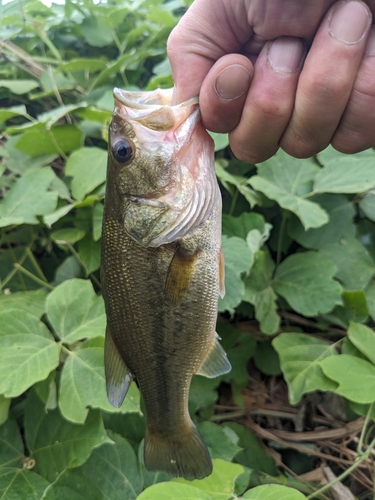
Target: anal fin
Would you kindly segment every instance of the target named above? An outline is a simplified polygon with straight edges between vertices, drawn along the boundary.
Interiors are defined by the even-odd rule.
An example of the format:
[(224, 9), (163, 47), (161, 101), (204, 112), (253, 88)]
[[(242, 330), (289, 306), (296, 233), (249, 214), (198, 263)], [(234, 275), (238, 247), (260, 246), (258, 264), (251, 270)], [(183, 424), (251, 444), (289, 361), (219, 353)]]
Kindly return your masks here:
[(232, 368), (225, 351), (219, 342), (217, 334), (216, 335), (209, 351), (201, 366), (197, 372), (197, 374), (210, 378), (214, 378), (229, 372)]
[(179, 246), (175, 252), (169, 267), (165, 287), (166, 295), (172, 306), (177, 306), (182, 302), (184, 298), (191, 281), (197, 256), (199, 251), (191, 254), (181, 247)]
[(109, 401), (114, 407), (119, 408), (121, 405), (126, 395), (133, 377), (121, 356), (115, 344), (109, 329), (107, 325), (106, 332), (104, 354), (105, 371), (107, 395)]

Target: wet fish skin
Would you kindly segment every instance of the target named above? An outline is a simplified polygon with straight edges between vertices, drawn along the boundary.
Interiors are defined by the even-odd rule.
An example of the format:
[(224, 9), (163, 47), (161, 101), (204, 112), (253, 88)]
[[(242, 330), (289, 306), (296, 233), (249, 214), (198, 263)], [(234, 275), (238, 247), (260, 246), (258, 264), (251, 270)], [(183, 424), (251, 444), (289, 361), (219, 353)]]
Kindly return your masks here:
[[(172, 93), (160, 92), (133, 94), (115, 89), (115, 111), (110, 127), (107, 185), (103, 223), (101, 276), (107, 316), (105, 355), (107, 390), (110, 402), (116, 406), (121, 406), (132, 378), (136, 377), (145, 403), (147, 418), (145, 442), (145, 465), (150, 470), (160, 470), (189, 479), (203, 478), (212, 472), (212, 464), (208, 451), (188, 412), (188, 394), (192, 376), (197, 373), (213, 377), (229, 371), (230, 365), (215, 336), (218, 295), (223, 286), (223, 263), (221, 251), (221, 198), (214, 172), (212, 142), (200, 123), (199, 110), (195, 100), (176, 107), (169, 106)], [(157, 104), (147, 104), (154, 99)]]

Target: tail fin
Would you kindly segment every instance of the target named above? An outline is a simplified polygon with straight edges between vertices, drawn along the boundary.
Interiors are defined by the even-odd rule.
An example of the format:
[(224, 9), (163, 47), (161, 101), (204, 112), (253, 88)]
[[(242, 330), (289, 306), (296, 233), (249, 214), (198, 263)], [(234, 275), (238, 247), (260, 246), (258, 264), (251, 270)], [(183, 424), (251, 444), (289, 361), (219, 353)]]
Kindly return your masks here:
[(212, 473), (212, 462), (207, 448), (201, 436), (195, 426), (191, 424), (186, 432), (174, 435), (165, 438), (151, 433), (148, 427), (146, 430), (145, 443), (145, 464), (148, 471), (163, 471), (173, 476), (181, 476), (188, 480), (201, 479)]

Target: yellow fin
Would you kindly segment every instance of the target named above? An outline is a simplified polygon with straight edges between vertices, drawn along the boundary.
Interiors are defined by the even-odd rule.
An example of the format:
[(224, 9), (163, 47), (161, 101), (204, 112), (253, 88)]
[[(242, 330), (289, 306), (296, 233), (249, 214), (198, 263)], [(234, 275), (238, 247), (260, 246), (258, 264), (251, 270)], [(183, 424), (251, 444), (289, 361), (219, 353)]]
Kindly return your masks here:
[(221, 247), (219, 254), (219, 294), (222, 299), (225, 295), (225, 267), (224, 256), (222, 248)]
[(197, 372), (197, 374), (210, 378), (214, 378), (229, 372), (231, 369), (231, 365), (228, 359), (225, 351), (219, 342), (217, 334), (216, 335), (209, 351), (201, 366)]
[(121, 405), (126, 395), (133, 377), (122, 358), (114, 342), (108, 326), (107, 327), (105, 341), (104, 357), (107, 395), (109, 401), (114, 407), (119, 408)]
[(174, 255), (170, 264), (166, 280), (165, 288), (167, 297), (173, 306), (176, 306), (180, 304), (184, 298), (191, 281), (195, 263), (199, 251), (192, 254), (187, 253), (182, 247), (178, 247)]
[(144, 457), (147, 470), (152, 471), (164, 471), (173, 476), (181, 476), (188, 480), (201, 479), (211, 474), (212, 470), (212, 462), (207, 448), (195, 426), (191, 423), (184, 432), (180, 432), (176, 435), (164, 436), (159, 436), (151, 433), (149, 428), (146, 428)]

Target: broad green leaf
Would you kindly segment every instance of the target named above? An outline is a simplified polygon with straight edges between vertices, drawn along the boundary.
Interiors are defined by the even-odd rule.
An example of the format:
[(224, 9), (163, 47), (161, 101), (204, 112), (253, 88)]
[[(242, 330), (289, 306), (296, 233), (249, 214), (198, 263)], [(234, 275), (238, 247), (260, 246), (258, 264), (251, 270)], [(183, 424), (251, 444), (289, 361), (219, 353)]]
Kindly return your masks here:
[(245, 240), (249, 232), (256, 229), (262, 234), (265, 230), (265, 222), (264, 217), (260, 214), (253, 212), (243, 212), (240, 216), (236, 217), (231, 216), (227, 214), (223, 214), (222, 221), (222, 226), (223, 234), (229, 237), (236, 236), (241, 238)]
[(0, 498), (3, 500), (40, 500), (42, 497), (45, 490), (49, 484), (47, 480), (30, 470), (16, 468), (6, 467), (1, 469), (0, 470)]
[(71, 58), (68, 62), (64, 62), (64, 63), (57, 67), (57, 70), (62, 71), (86, 71), (95, 72), (105, 68), (106, 64), (105, 60), (100, 59), (80, 58), (72, 59)]
[(142, 492), (137, 498), (137, 500), (177, 500), (175, 499), (184, 500), (212, 500), (212, 497), (208, 494), (197, 488), (188, 484), (180, 484), (172, 482), (164, 482), (162, 483), (154, 484)]
[(369, 313), (366, 297), (364, 290), (352, 290), (350, 291), (343, 291), (342, 297), (345, 309), (347, 312), (348, 317), (351, 317), (353, 321), (363, 322), (367, 320)]
[(140, 399), (139, 392), (134, 383), (131, 385), (127, 395), (122, 405), (121, 409), (114, 408), (108, 401), (105, 386), (104, 361), (104, 338), (98, 338), (86, 342), (74, 351), (70, 352), (63, 369), (61, 380), (59, 403), (59, 407), (65, 418), (73, 422), (80, 423), (84, 422), (88, 412), (88, 408), (99, 408), (109, 412), (140, 412)]
[(87, 194), (91, 193), (94, 189), (105, 181), (106, 176), (107, 154), (105, 150), (94, 147), (84, 147), (71, 154), (67, 162), (65, 170), (66, 176), (72, 177), (72, 182), (71, 187), (74, 198), (79, 201), (82, 201)]
[(375, 280), (372, 280), (368, 285), (365, 290), (366, 301), (369, 312), (370, 315), (372, 319), (375, 319)]
[(78, 105), (73, 104), (61, 106), (52, 109), (37, 116), (38, 122), (45, 124), (46, 130), (50, 130), (52, 126), (64, 117), (70, 113), (76, 110), (86, 106), (86, 103), (81, 103)]
[(4, 467), (22, 467), (22, 460), (24, 457), (24, 446), (19, 428), (15, 420), (10, 419), (0, 426), (0, 470)]
[(319, 171), (319, 167), (311, 160), (296, 160), (280, 150), (276, 155), (269, 160), (257, 166), (258, 170), (258, 175), (254, 176), (249, 179), (249, 183), (254, 189), (263, 193), (269, 198), (276, 201), (283, 208), (295, 213), (299, 218), (306, 229), (320, 227), (328, 222), (328, 217), (326, 212), (316, 203), (315, 203), (304, 198), (312, 191), (312, 184), (315, 177)]
[(107, 24), (105, 19), (102, 17), (86, 16), (81, 26), (81, 32), (88, 44), (94, 47), (104, 47), (110, 44), (113, 40), (113, 36), (112, 32), (110, 28)]
[(36, 382), (45, 379), (51, 371), (57, 367), (59, 360), (60, 345), (56, 343), (46, 326), (34, 316), (21, 309), (12, 309), (0, 313), (0, 393), (8, 397), (17, 397)]
[(54, 231), (50, 234), (51, 239), (58, 243), (62, 244), (67, 243), (73, 244), (82, 239), (85, 235), (85, 231), (74, 227), (66, 228)]
[(35, 157), (47, 154), (54, 154), (69, 153), (81, 147), (83, 140), (83, 134), (78, 128), (73, 125), (65, 124), (57, 125), (48, 130), (44, 129), (33, 129), (17, 136), (16, 148), (20, 151), (26, 153), (31, 157)]
[(320, 361), (320, 365), (325, 375), (338, 384), (335, 390), (336, 393), (354, 402), (363, 404), (375, 402), (375, 366), (364, 359), (348, 355), (342, 354), (341, 355)]
[(275, 476), (278, 474), (274, 460), (266, 452), (264, 448), (256, 437), (245, 426), (232, 422), (224, 424), (226, 428), (230, 428), (238, 435), (239, 439), (238, 443), (243, 449), (236, 454), (235, 461), (248, 468)]
[(275, 338), (272, 343), (279, 355), (280, 361), (280, 365), (289, 389), (289, 395), (291, 404), (295, 404), (299, 402), (303, 394), (317, 390), (328, 391), (336, 391), (337, 385), (324, 375), (321, 369), (321, 361), (326, 358), (335, 356), (337, 353), (334, 347), (325, 342), (310, 335), (299, 334), (295, 333), (283, 333)]
[(20, 79), (16, 80), (0, 80), (0, 86), (8, 89), (14, 94), (20, 95), (25, 94), (33, 90), (39, 86), (38, 82), (34, 80), (23, 80)]
[(375, 221), (375, 194), (374, 190), (372, 190), (364, 195), (361, 199), (359, 203), (359, 207), (362, 209), (365, 214), (371, 221)]
[(341, 287), (339, 283), (333, 279), (336, 271), (336, 266), (324, 255), (313, 252), (306, 252), (290, 255), (280, 264), (276, 270), (273, 286), (274, 290), (280, 295), (285, 298), (292, 308), (296, 311), (307, 316), (313, 316), (328, 312), (341, 302)]
[(18, 105), (20, 106), (15, 106), (7, 108), (1, 108), (0, 111), (0, 123), (7, 121), (7, 120), (16, 116), (26, 116), (27, 118), (27, 111), (25, 106), (23, 105)]
[(78, 252), (81, 260), (85, 267), (87, 274), (90, 274), (95, 271), (99, 269), (100, 265), (101, 251), (101, 241), (94, 241), (91, 235), (87, 235), (79, 241), (78, 248)]
[(248, 490), (242, 498), (248, 500), (302, 500), (308, 498), (299, 491), (285, 486), (268, 484), (269, 485), (264, 485), (258, 486), (250, 490)]
[(0, 427), (8, 418), (10, 405), (12, 401), (12, 399), (11, 398), (7, 398), (4, 396), (0, 394)]
[(64, 206), (63, 206), (43, 217), (44, 222), (47, 226), (51, 227), (52, 225), (63, 217), (68, 213), (74, 208), (74, 204), (68, 204)]
[(178, 478), (172, 479), (172, 482), (183, 484), (187, 484), (197, 488), (206, 493), (210, 496), (212, 500), (228, 500), (233, 498), (236, 479), (244, 473), (245, 471), (244, 467), (238, 464), (227, 462), (221, 459), (213, 459), (213, 471), (211, 475), (201, 480), (188, 481), (182, 478)]
[(94, 205), (93, 212), (93, 240), (94, 242), (98, 241), (101, 237), (102, 230), (102, 226), (103, 212), (104, 208), (102, 203), (98, 203)]
[(336, 265), (337, 269), (334, 275), (342, 284), (346, 290), (357, 290), (364, 289), (375, 273), (375, 265), (366, 248), (356, 238), (346, 238), (336, 243), (327, 244), (321, 247), (320, 251), (330, 259)]
[(326, 163), (316, 176), (313, 189), (315, 193), (359, 193), (370, 189), (375, 186), (375, 177), (374, 164), (375, 156), (359, 156), (347, 155), (349, 156), (334, 159)]
[(232, 370), (223, 376), (223, 380), (228, 381), (226, 382), (234, 381), (238, 387), (242, 390), (246, 387), (248, 380), (247, 362), (251, 359), (255, 351), (256, 344), (256, 340), (250, 335), (236, 331), (237, 333), (234, 344), (227, 350), (228, 358), (232, 366)]
[(234, 175), (225, 169), (222, 163), (216, 160), (215, 164), (216, 174), (218, 178), (226, 190), (227, 189), (233, 196), (236, 189), (233, 189), (233, 186), (241, 193), (248, 202), (252, 208), (256, 205), (261, 203), (261, 197), (254, 190), (249, 187), (249, 180), (242, 176)]
[(25, 414), (25, 429), (27, 445), (31, 453), (31, 457), (36, 461), (35, 471), (51, 482), (57, 479), (58, 475), (66, 469), (80, 466), (86, 461), (94, 449), (106, 443), (112, 443), (105, 431), (99, 411), (90, 411), (84, 424), (82, 425), (73, 424), (65, 420), (57, 409), (45, 414), (44, 405), (32, 391), (28, 396)]
[(245, 289), (244, 284), (241, 278), (241, 274), (249, 270), (253, 262), (253, 255), (251, 251), (248, 247), (245, 241), (237, 237), (227, 238), (225, 235), (222, 240), (222, 246), (224, 255), (225, 267), (225, 285), (226, 293), (223, 299), (219, 298), (219, 311), (223, 311), (227, 310), (233, 312), (234, 308), (240, 303), (243, 298)]
[(306, 248), (311, 249), (320, 249), (324, 244), (338, 242), (343, 238), (355, 236), (355, 226), (354, 222), (355, 210), (354, 204), (348, 201), (346, 197), (342, 195), (325, 194), (313, 196), (312, 200), (320, 205), (327, 213), (329, 217), (328, 223), (320, 227), (320, 228), (305, 230), (301, 222), (294, 216), (289, 219), (288, 228), (288, 232), (291, 237)]
[(47, 297), (46, 306), (47, 316), (57, 335), (66, 343), (73, 343), (82, 339), (100, 336), (104, 336), (106, 322), (103, 298), (95, 294), (92, 284), (89, 280), (73, 279), (64, 282), (53, 290)]
[(130, 444), (122, 437), (109, 431), (109, 436), (114, 444), (106, 444), (94, 449), (87, 461), (79, 468), (65, 470), (52, 485), (48, 488), (43, 500), (71, 500), (80, 499), (101, 500), (105, 499), (112, 500), (135, 500), (142, 489), (142, 481), (136, 456)]
[(65, 281), (70, 280), (77, 278), (83, 278), (83, 268), (74, 255), (71, 255), (64, 260), (56, 269), (54, 281), (51, 283), (55, 286), (59, 285)]
[(210, 422), (203, 422), (198, 425), (198, 429), (209, 449), (212, 458), (220, 458), (229, 462), (233, 460), (234, 456), (242, 449), (237, 445), (238, 437), (235, 432)]
[[(339, 152), (330, 145), (326, 149), (317, 154), (316, 156), (320, 164), (323, 166), (327, 165), (328, 162), (332, 160), (337, 160), (349, 157), (347, 154)], [(372, 156), (373, 158), (374, 153), (372, 148), (361, 152), (355, 154), (356, 157)]]
[(17, 292), (6, 295), (0, 295), (0, 312), (5, 312), (10, 309), (20, 309), (33, 315), (39, 318), (45, 313), (46, 308), (45, 304), (46, 300), (46, 292), (39, 290), (35, 291)]
[(52, 371), (46, 379), (40, 382), (36, 383), (33, 387), (37, 394), (41, 400), (45, 405), (46, 411), (53, 410), (57, 409), (57, 392), (56, 375), (56, 371)]
[(271, 284), (272, 275), (275, 266), (269, 254), (261, 250), (255, 253), (254, 258), (254, 264), (248, 276), (244, 278), (245, 289), (244, 300), (254, 305), (255, 309), (255, 317), (260, 323), (261, 331), (268, 334), (274, 334), (278, 330), (280, 322), (280, 318), (277, 313), (276, 296)]
[(11, 224), (19, 224), (21, 223), (34, 224), (38, 223), (36, 216), (44, 215), (54, 210), (57, 203), (57, 193), (52, 191), (47, 191), (54, 177), (54, 173), (48, 166), (39, 170), (27, 172), (24, 176), (20, 178), (4, 196), (3, 200), (0, 206), (0, 227)]
[(358, 323), (351, 322), (349, 326), (348, 332), (348, 336), (353, 345), (375, 366), (375, 331), (366, 326)]
[(266, 375), (279, 375), (281, 372), (279, 356), (272, 345), (271, 341), (265, 341), (263, 342), (258, 342), (254, 355), (254, 363), (256, 367)]
[(209, 134), (212, 138), (214, 141), (214, 148), (215, 152), (219, 151), (226, 148), (229, 144), (229, 139), (228, 134), (221, 134), (213, 132), (209, 132)]
[(215, 390), (218, 385), (218, 379), (208, 379), (208, 378), (197, 375), (193, 377), (190, 387), (189, 394), (189, 410), (192, 415), (203, 409), (209, 409), (210, 416), (213, 413), (214, 405), (217, 401), (218, 395), (217, 391)]

